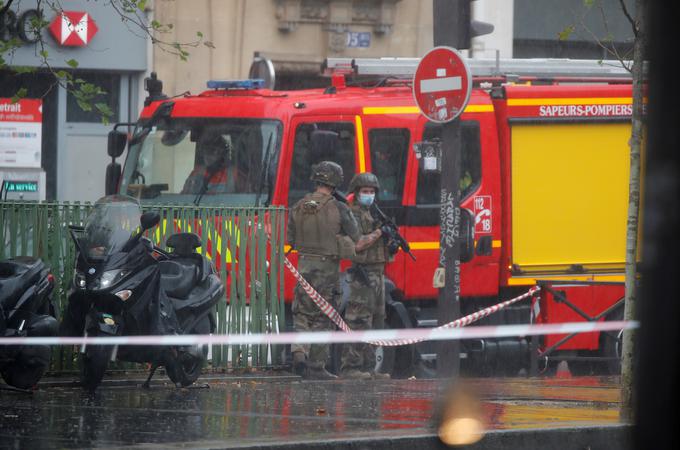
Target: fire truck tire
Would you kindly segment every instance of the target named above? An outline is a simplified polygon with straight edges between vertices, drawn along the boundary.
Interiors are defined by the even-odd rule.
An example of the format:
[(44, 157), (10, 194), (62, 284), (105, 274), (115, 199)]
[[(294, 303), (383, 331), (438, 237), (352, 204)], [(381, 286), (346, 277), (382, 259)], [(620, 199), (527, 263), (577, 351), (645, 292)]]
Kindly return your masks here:
[[(616, 358), (618, 359), (605, 361), (606, 372), (611, 375), (620, 375), (621, 371), (621, 363), (620, 359), (622, 354), (622, 331), (614, 331), (609, 333), (603, 332), (600, 336), (600, 349), (602, 357), (612, 358)], [(614, 321), (619, 321), (623, 320), (624, 312), (624, 307), (623, 304), (607, 316), (605, 320)]]
[[(383, 347), (381, 357), (378, 362), (376, 370), (383, 373), (388, 373), (394, 378), (408, 378), (417, 374), (418, 363), (420, 359), (415, 345), (404, 345), (406, 346), (387, 347)], [(403, 303), (399, 301), (395, 301), (395, 297), (399, 299), (399, 292), (394, 289), (394, 286), (388, 279), (385, 286), (386, 308), (386, 315), (385, 328), (389, 329), (412, 328), (413, 326), (409, 315)]]

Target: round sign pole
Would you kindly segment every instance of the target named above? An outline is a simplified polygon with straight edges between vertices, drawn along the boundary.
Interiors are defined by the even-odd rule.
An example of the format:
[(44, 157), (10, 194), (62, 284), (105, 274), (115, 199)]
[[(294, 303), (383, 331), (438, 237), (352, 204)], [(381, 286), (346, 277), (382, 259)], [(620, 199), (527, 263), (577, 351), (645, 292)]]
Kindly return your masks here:
[[(444, 287), (439, 289), (437, 312), (438, 324), (442, 325), (460, 317), (460, 229), (461, 223), (460, 204), (461, 152), (463, 152), (459, 117), (463, 112), (469, 100), (472, 89), (472, 78), (469, 68), (459, 53), (451, 47), (440, 46), (432, 49), (421, 60), (413, 77), (413, 97), (422, 114), (433, 122), (441, 124), (441, 138), (442, 150), (441, 157), (440, 232), (440, 259), (439, 270), (444, 270)], [(444, 378), (458, 377), (460, 368), (460, 345), (458, 341), (440, 341), (437, 348), (437, 376)]]

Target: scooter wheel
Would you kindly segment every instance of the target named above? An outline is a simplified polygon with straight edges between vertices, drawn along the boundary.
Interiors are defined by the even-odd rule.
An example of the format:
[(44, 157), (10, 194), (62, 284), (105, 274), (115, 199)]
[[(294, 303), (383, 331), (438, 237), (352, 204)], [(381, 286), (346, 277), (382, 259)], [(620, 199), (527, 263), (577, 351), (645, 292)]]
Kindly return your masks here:
[(47, 369), (49, 363), (51, 351), (49, 347), (37, 346), (25, 347), (19, 355), (16, 361), (4, 367), (1, 372), (2, 377), (6, 383), (20, 389), (29, 389), (36, 385), (42, 377)]
[(168, 376), (175, 385), (183, 387), (191, 385), (199, 378), (205, 359), (202, 352), (197, 352), (191, 353), (182, 351), (174, 358), (166, 364), (166, 371)]
[(91, 345), (86, 348), (85, 354), (81, 354), (80, 360), (81, 378), (82, 386), (86, 389), (92, 391), (98, 387), (102, 380), (113, 350), (111, 346)]

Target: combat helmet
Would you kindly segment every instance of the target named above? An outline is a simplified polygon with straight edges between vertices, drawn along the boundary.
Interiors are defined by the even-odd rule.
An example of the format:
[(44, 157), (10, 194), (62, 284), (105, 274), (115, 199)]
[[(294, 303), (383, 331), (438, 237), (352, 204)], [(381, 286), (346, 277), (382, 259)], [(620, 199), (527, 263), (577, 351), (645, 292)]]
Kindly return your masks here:
[(372, 173), (368, 172), (365, 172), (354, 175), (349, 184), (348, 191), (353, 192), (360, 188), (365, 187), (371, 187), (376, 189), (376, 191), (379, 190), (379, 182), (377, 177)]
[(343, 181), (343, 170), (341, 166), (334, 162), (330, 161), (322, 161), (312, 167), (312, 172), (310, 180), (333, 187), (339, 186)]

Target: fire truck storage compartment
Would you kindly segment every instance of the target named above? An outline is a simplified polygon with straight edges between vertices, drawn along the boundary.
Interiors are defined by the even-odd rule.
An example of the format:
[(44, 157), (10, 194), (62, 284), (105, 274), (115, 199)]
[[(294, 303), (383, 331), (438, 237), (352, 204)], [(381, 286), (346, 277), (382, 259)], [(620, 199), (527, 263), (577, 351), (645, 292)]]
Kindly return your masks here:
[[(586, 320), (574, 307), (591, 318), (595, 318), (605, 312), (622, 298), (624, 294), (624, 283), (581, 283), (565, 284), (569, 282), (553, 283), (540, 284), (546, 287), (541, 291), (540, 311), (536, 319), (536, 323), (555, 323), (582, 322)], [(599, 350), (599, 332), (577, 334), (560, 345), (554, 350)], [(541, 347), (550, 348), (568, 335), (560, 334), (553, 334), (545, 336)], [(608, 313), (609, 319), (622, 319), (623, 304)], [(598, 321), (604, 321), (607, 317), (603, 315)]]
[(630, 123), (592, 122), (573, 123), (540, 122), (536, 123), (514, 123), (511, 128), (512, 220), (512, 264), (518, 274), (555, 273), (604, 273), (622, 270), (625, 260), (625, 245), (628, 196)]

